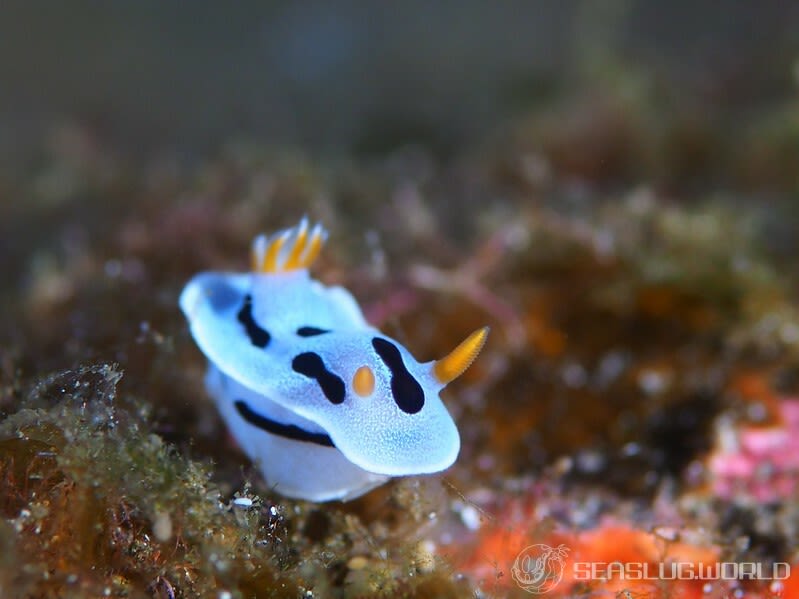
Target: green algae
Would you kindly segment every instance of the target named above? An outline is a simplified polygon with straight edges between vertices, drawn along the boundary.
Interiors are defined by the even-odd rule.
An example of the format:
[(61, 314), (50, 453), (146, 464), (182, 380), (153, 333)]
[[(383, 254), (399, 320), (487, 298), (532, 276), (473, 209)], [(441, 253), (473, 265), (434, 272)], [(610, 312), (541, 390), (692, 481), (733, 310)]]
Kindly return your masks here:
[(271, 577), (272, 596), (295, 596), (297, 587), (283, 579), (284, 557), (271, 550), (273, 534), (258, 511), (238, 520), (210, 482), (208, 468), (179, 455), (148, 431), (136, 413), (118, 405), (115, 389), (122, 373), (114, 365), (99, 365), (61, 372), (37, 385), (18, 411), (2, 423), (0, 451), (5, 488), (16, 492), (11, 505), (7, 496), (4, 515), (12, 520), (17, 533), (14, 552), (23, 565), (3, 574), (14, 579), (15, 588), (25, 588), (35, 596), (127, 595), (151, 588), (183, 588), (182, 596), (203, 596), (218, 588), (235, 588), (252, 577)]
[[(323, 533), (311, 531), (314, 511), (301, 502), (281, 505), (253, 494), (248, 485), (227, 499), (212, 481), (209, 463), (188, 459), (148, 430), (147, 410), (139, 400), (118, 398), (116, 388), (122, 376), (118, 366), (104, 364), (73, 369), (50, 375), (32, 387), (15, 412), (0, 424), (0, 478), (4, 486), (0, 543), (6, 550), (0, 563), (0, 588), (37, 597), (131, 596), (184, 597), (228, 596), (233, 597), (312, 597), (344, 580), (352, 593), (403, 597), (424, 596), (430, 587), (443, 596), (455, 596), (451, 580), (428, 569), (414, 572), (405, 581), (397, 548), (391, 548), (391, 535), (384, 529), (381, 538), (352, 515), (325, 524)], [(382, 560), (349, 563), (346, 556), (373, 552), (383, 555)]]

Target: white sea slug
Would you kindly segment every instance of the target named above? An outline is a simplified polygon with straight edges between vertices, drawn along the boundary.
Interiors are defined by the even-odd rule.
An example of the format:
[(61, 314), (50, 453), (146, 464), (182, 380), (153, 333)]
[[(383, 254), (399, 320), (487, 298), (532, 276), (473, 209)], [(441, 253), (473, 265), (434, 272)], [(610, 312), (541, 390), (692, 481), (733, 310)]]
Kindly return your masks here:
[(205, 272), (194, 277), (183, 290), (179, 305), (189, 321), (193, 338), (210, 362), (205, 384), (238, 443), (251, 459), (258, 463), (268, 483), (282, 495), (315, 501), (350, 500), (396, 476), (432, 473), (447, 469), (457, 457), (461, 442), (455, 425), (438, 393), (472, 363), (486, 341), (488, 327), (477, 330), (442, 360), (420, 363), (403, 346), (368, 324), (352, 295), (342, 287), (328, 287), (310, 278), (308, 270), (328, 236), (320, 224), (310, 228), (304, 218), (296, 227), (253, 240), (251, 273)]

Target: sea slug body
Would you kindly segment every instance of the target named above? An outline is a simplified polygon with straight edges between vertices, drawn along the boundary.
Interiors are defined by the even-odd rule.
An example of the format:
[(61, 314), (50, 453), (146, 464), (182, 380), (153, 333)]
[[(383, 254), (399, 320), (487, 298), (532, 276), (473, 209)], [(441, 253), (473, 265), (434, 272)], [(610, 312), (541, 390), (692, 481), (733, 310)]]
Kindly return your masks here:
[(210, 363), (205, 383), (234, 437), (249, 457), (258, 463), (268, 483), (282, 495), (315, 501), (350, 500), (396, 476), (432, 473), (447, 469), (456, 459), (461, 442), (455, 425), (438, 393), (472, 363), (486, 341), (488, 327), (477, 330), (442, 360), (420, 363), (401, 344), (368, 325), (355, 299), (342, 287), (326, 287), (310, 277), (308, 270), (328, 237), (321, 225), (310, 227), (305, 218), (296, 226), (267, 237), (259, 235), (252, 244), (252, 271), (245, 273), (209, 272), (198, 274), (186, 285), (180, 297), (180, 307), (188, 319), (192, 335)]

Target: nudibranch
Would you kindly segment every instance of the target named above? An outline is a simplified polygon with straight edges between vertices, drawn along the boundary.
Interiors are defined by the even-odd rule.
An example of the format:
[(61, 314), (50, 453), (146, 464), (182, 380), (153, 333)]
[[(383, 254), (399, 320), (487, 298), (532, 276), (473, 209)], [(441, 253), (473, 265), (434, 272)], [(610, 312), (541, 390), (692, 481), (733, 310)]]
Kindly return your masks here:
[(196, 275), (181, 292), (180, 306), (189, 322), (192, 335), (209, 362), (205, 384), (237, 442), (252, 460), (258, 463), (268, 484), (285, 496), (315, 501), (350, 500), (397, 476), (434, 473), (452, 466), (461, 447), (457, 429), (438, 392), (467, 369), (480, 351), (489, 332), (487, 327), (475, 331), (444, 358), (420, 364), (402, 345), (368, 324), (352, 295), (342, 287), (328, 287), (310, 278), (308, 270), (328, 237), (321, 224), (310, 227), (304, 218), (296, 227), (254, 238), (251, 273), (207, 272)]

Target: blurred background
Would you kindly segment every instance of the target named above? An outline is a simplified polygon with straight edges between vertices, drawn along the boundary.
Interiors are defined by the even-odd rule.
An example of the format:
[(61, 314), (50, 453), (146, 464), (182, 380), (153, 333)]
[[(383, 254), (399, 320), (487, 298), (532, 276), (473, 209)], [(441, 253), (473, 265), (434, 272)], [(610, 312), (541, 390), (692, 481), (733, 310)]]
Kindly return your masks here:
[[(758, 165), (736, 175), (726, 159), (739, 151), (730, 142), (742, 143), (764, 131), (785, 138), (786, 152), (799, 150), (796, 112), (799, 5), (789, 1), (723, 4), (682, 0), (665, 3), (624, 0), (601, 2), (426, 2), (411, 0), (391, 7), (354, 0), (335, 2), (242, 2), (234, 8), (203, 0), (187, 3), (73, 1), (33, 3), (11, 0), (0, 6), (0, 159), (7, 165), (35, 158), (43, 137), (64, 121), (79, 123), (117, 150), (142, 155), (170, 153), (190, 160), (207, 155), (231, 139), (251, 140), (261, 144), (294, 146), (311, 153), (379, 155), (406, 144), (419, 144), (444, 157), (513, 120), (537, 115), (548, 132), (541, 143), (573, 133), (590, 146), (602, 140), (604, 166), (586, 174), (622, 183), (649, 175), (666, 182), (697, 184), (751, 183), (756, 189), (774, 188), (773, 175), (794, 176), (760, 164), (779, 162), (779, 157), (751, 156), (758, 148), (744, 149)], [(577, 152), (562, 165), (584, 175), (586, 157)]]
[[(540, 541), (577, 547), (583, 540), (546, 537), (549, 530), (588, 530), (593, 560), (653, 562), (666, 554), (647, 553), (658, 526), (678, 527), (685, 559), (696, 564), (720, 559), (799, 564), (799, 201), (799, 3), (783, 0), (751, 2), (621, 0), (461, 2), (188, 2), (3, 0), (0, 4), (0, 486), (0, 590), (0, 596), (200, 596), (283, 588), (291, 598), (316, 588), (321, 596), (373, 596), (378, 588), (406, 597), (512, 596), (511, 565), (523, 546)], [(471, 331), (490, 324), (492, 335), (479, 359), (444, 396), (462, 435), (461, 457), (444, 475), (389, 484), (348, 506), (310, 506), (280, 498), (234, 446), (202, 386), (205, 363), (176, 304), (182, 286), (197, 271), (245, 269), (249, 239), (296, 223), (303, 214), (323, 222), (332, 235), (314, 274), (353, 291), (371, 322), (425, 360), (444, 355)], [(709, 587), (678, 580), (670, 596), (742, 596), (731, 580)], [(252, 493), (262, 496), (249, 524), (217, 502)], [(799, 597), (797, 574), (784, 592)], [(427, 568), (434, 556), (453, 566)]]

